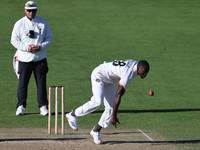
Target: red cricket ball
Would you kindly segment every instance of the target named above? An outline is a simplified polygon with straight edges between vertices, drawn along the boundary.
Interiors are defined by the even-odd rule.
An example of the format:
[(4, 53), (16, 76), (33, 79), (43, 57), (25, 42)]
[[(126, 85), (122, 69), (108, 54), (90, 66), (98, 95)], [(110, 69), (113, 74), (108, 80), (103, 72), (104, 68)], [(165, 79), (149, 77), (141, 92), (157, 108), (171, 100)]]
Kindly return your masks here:
[(154, 92), (153, 91), (149, 91), (149, 96), (153, 96), (154, 94)]

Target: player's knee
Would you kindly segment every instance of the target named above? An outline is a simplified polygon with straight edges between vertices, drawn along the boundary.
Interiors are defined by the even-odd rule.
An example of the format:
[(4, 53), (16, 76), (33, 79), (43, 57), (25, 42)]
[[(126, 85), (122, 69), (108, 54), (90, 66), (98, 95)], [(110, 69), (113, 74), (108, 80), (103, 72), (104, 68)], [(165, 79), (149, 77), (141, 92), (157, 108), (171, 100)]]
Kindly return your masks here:
[(98, 107), (100, 107), (103, 103), (103, 99), (99, 98), (92, 97), (94, 98), (92, 98), (93, 104), (93, 106)]
[(96, 101), (94, 105), (97, 107), (99, 107), (104, 103), (100, 101)]
[(112, 113), (113, 113), (113, 109), (111, 108), (105, 108), (105, 110), (104, 110), (109, 117), (111, 117)]

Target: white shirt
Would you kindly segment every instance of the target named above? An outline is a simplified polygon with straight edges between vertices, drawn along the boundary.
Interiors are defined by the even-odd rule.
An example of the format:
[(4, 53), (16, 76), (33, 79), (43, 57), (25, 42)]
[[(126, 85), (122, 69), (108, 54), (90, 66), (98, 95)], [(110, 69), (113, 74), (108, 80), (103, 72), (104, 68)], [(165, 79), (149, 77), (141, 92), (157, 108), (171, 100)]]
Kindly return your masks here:
[[(53, 40), (53, 38), (52, 33), (47, 21), (44, 19), (40, 17), (36, 16), (35, 19), (31, 20), (31, 21), (25, 16), (16, 22), (13, 29), (11, 39), (11, 43), (18, 51), (18, 57), (19, 61), (25, 62), (38, 61), (43, 59), (46, 58), (47, 54), (46, 53), (46, 48), (48, 48), (52, 42)], [(34, 44), (35, 45), (40, 44), (41, 50), (35, 53), (32, 53), (28, 52), (28, 47), (30, 44)], [(35, 38), (29, 38), (29, 36), (28, 35), (30, 30), (34, 30)]]
[(126, 89), (126, 88), (132, 80), (133, 78), (137, 76), (137, 66), (138, 62), (133, 60), (129, 60), (121, 61), (115, 60), (115, 61), (102, 64), (98, 67), (102, 68), (100, 69), (100, 73), (102, 78), (100, 79), (106, 84), (115, 84), (117, 83), (122, 86)]

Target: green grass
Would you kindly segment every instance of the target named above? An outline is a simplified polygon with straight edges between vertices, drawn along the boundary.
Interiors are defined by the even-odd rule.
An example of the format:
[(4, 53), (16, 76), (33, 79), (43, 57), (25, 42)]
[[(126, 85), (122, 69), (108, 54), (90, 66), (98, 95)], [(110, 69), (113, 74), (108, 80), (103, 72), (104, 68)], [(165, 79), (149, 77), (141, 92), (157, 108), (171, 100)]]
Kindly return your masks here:
[[(66, 88), (66, 102), (65, 107), (67, 112), (81, 105), (90, 99), (92, 95), (91, 90), (90, 76), (93, 69), (104, 61), (111, 61), (115, 59), (125, 59), (129, 58), (137, 60), (144, 59), (149, 61), (151, 68), (148, 76), (143, 80), (137, 78), (133, 80), (123, 97), (118, 116), (121, 123), (118, 127), (120, 129), (133, 129), (152, 130), (159, 133), (169, 141), (187, 141), (183, 144), (176, 144), (179, 149), (199, 149), (200, 122), (199, 118), (200, 112), (199, 70), (200, 64), (199, 46), (200, 40), (199, 20), (200, 14), (200, 1), (196, 0), (167, 0), (163, 1), (157, 0), (90, 0), (62, 1), (44, 0), (37, 2), (39, 9), (37, 15), (47, 19), (53, 32), (54, 40), (52, 44), (48, 49), (48, 61), (49, 69), (47, 86), (54, 85), (64, 85)], [(30, 82), (28, 96), (28, 103), (26, 111), (27, 115), (21, 117), (15, 116), (17, 97), (16, 97), (18, 82), (12, 67), (12, 58), (15, 52), (14, 48), (10, 43), (11, 32), (15, 22), (25, 15), (23, 9), (25, 1), (13, 0), (1, 0), (0, 21), (1, 32), (0, 41), (0, 68), (1, 76), (0, 92), (1, 96), (0, 101), (0, 128), (34, 128), (38, 127), (47, 128), (47, 117), (41, 117), (37, 108), (35, 80), (32, 78)], [(89, 115), (79, 118), (79, 124), (80, 128), (90, 128), (97, 123), (103, 109), (101, 106), (98, 111)], [(148, 90), (153, 90), (156, 94), (152, 97), (148, 96)], [(193, 142), (190, 140), (196, 140), (199, 142)]]

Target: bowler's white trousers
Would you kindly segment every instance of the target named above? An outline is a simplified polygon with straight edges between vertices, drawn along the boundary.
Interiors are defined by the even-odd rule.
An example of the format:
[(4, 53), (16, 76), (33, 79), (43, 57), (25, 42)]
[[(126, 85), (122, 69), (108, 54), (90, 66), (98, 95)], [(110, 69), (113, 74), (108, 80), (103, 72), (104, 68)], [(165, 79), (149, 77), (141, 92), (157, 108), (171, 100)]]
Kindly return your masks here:
[(86, 103), (75, 110), (75, 115), (78, 117), (83, 116), (92, 112), (99, 108), (104, 102), (105, 109), (98, 123), (100, 126), (106, 129), (109, 127), (110, 122), (113, 110), (113, 105), (116, 93), (116, 89), (115, 84), (106, 84), (102, 82), (102, 77), (100, 73), (100, 67), (96, 67), (98, 68), (94, 69), (91, 75), (91, 79), (93, 96), (92, 95), (91, 100)]

